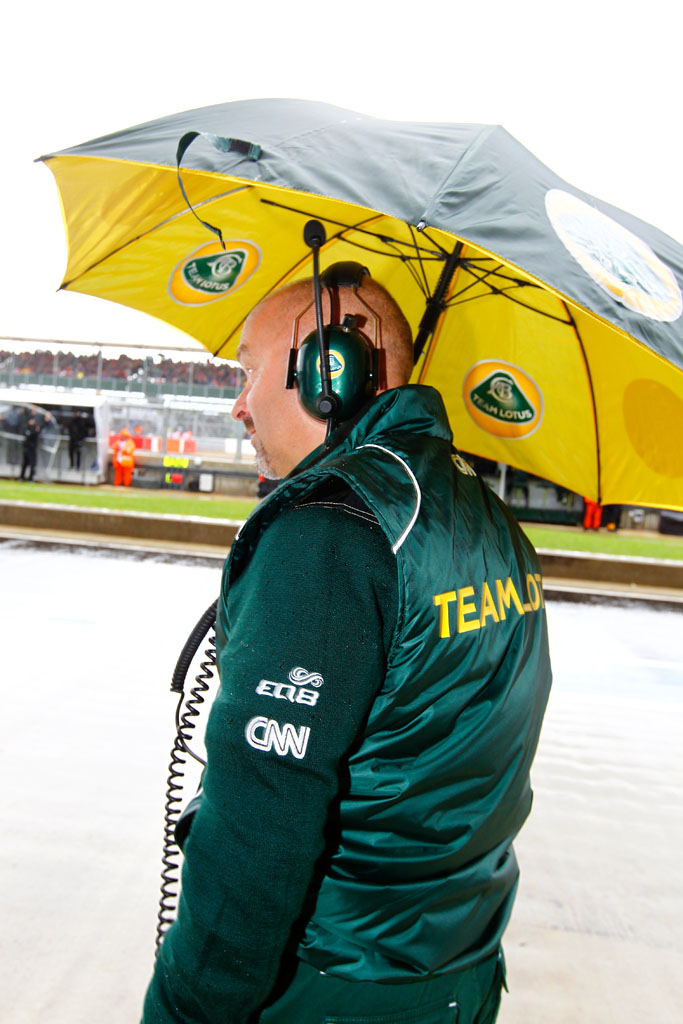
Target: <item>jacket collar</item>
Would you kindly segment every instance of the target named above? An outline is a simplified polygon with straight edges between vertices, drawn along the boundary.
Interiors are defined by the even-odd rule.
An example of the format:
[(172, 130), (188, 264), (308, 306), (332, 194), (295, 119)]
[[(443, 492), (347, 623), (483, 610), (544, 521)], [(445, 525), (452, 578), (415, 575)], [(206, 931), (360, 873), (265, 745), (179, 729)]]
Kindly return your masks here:
[[(283, 505), (300, 500), (325, 474), (326, 467), (333, 471), (331, 464), (359, 448), (373, 444), (391, 449), (401, 445), (401, 437), (406, 439), (421, 435), (452, 442), (452, 437), (441, 396), (434, 388), (418, 385), (406, 385), (382, 393), (369, 404), (351, 424), (345, 423), (332, 434), (329, 446), (321, 445), (306, 457), (257, 507), (238, 533), (227, 564), (226, 570), (230, 579), (240, 571), (254, 544), (259, 531), (267, 527)], [(398, 501), (386, 524), (388, 533), (393, 543), (405, 527), (402, 503)]]
[(296, 466), (289, 477), (295, 476), (315, 466), (321, 465), (362, 445), (377, 441), (390, 435), (427, 435), (445, 440), (452, 444), (452, 436), (442, 398), (434, 388), (422, 385), (405, 385), (382, 393), (373, 400), (351, 424), (342, 424), (332, 435), (329, 442), (318, 447)]

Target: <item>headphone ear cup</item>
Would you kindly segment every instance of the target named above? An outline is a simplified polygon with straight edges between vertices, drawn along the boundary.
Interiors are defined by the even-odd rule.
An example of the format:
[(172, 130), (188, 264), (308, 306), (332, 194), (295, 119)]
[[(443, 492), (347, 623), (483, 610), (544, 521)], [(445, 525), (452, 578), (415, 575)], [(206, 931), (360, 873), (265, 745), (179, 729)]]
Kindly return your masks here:
[[(326, 326), (324, 332), (329, 355), (330, 381), (332, 389), (340, 402), (334, 416), (335, 421), (349, 420), (355, 414), (376, 389), (373, 368), (373, 347), (360, 332), (336, 326)], [(296, 381), (300, 402), (311, 415), (321, 418), (317, 403), (322, 391), (319, 347), (317, 333), (313, 330), (298, 347), (296, 370)]]

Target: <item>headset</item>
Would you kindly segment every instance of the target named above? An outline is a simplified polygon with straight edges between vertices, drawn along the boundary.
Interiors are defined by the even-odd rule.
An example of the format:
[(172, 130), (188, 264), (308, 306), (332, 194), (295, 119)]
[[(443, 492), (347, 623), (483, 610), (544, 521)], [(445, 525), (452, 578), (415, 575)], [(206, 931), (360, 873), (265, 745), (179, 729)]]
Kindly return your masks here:
[[(320, 275), (319, 266), (319, 251), (325, 241), (325, 230), (319, 221), (308, 221), (304, 229), (304, 241), (312, 249), (314, 298), (294, 320), (286, 381), (286, 389), (297, 388), (300, 401), (308, 413), (328, 423), (328, 434), (339, 423), (353, 418), (379, 388), (383, 370), (381, 330), (381, 319), (356, 291), (369, 270), (360, 263), (350, 261), (334, 263)], [(373, 324), (373, 341), (358, 329), (360, 316), (348, 314), (339, 322), (337, 290), (342, 287), (350, 287), (361, 306), (368, 312)], [(300, 320), (315, 303), (316, 329), (307, 335), (302, 342), (298, 343)], [(323, 326), (322, 305), (322, 288), (328, 289), (331, 323)]]

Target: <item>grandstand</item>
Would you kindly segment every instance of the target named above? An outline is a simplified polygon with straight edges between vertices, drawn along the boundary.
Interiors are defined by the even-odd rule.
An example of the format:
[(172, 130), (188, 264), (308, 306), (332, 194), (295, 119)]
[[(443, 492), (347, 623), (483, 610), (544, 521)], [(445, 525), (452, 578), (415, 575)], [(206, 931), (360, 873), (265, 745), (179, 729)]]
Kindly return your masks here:
[[(207, 489), (245, 493), (256, 486), (253, 451), (242, 425), (231, 420), (230, 410), (244, 383), (244, 372), (235, 363), (203, 357), (195, 349), (177, 349), (185, 358), (175, 358), (168, 352), (140, 353), (151, 346), (132, 346), (121, 354), (123, 346), (55, 342), (53, 348), (34, 343), (32, 349), (4, 346), (2, 341), (20, 343), (22, 339), (0, 339), (0, 476), (16, 477), (22, 449), (22, 425), (34, 409), (41, 418), (50, 413), (53, 429), (40, 435), (37, 478), (60, 482), (95, 484), (111, 480), (111, 439), (125, 426), (134, 433), (137, 449), (134, 486), (169, 486), (169, 461), (173, 462), (173, 478), (182, 478), (182, 486), (196, 487), (201, 477)], [(87, 424), (80, 467), (72, 466), (68, 452), (69, 422), (75, 414)], [(116, 356), (108, 357), (107, 348), (117, 348)], [(74, 351), (80, 344), (88, 351)], [(186, 358), (189, 351), (197, 358)]]
[(0, 387), (61, 387), (69, 389), (92, 388), (96, 390), (140, 392), (153, 396), (167, 394), (222, 399), (234, 399), (243, 385), (244, 375), (242, 369), (226, 361), (174, 359), (160, 352), (156, 357), (121, 354), (116, 358), (106, 358), (101, 347), (97, 354), (76, 353), (72, 351), (39, 349), (35, 351), (20, 351), (0, 350)]
[[(194, 487), (200, 478), (211, 479), (210, 490), (245, 492), (257, 489), (253, 449), (241, 425), (231, 420), (230, 410), (244, 383), (244, 371), (236, 364), (203, 356), (195, 349), (177, 349), (186, 356), (189, 351), (197, 358), (175, 359), (168, 352), (147, 354), (148, 345), (130, 346), (127, 352), (107, 358), (106, 349), (126, 346), (92, 343), (88, 352), (74, 352), (81, 343), (53, 343), (53, 347), (18, 351), (0, 347), (0, 420), (3, 401), (27, 409), (33, 404), (51, 411), (59, 428), (58, 437), (43, 442), (38, 462), (38, 477), (62, 482), (101, 483), (111, 479), (110, 438), (124, 427), (134, 431), (139, 448), (133, 484), (140, 487), (168, 486), (169, 458), (187, 464), (181, 468), (182, 486)], [(521, 520), (569, 524), (583, 521), (583, 498), (531, 474), (465, 453), (492, 488), (504, 497), (514, 514)], [(76, 470), (68, 462), (68, 420), (76, 411), (89, 422), (82, 467)], [(0, 476), (17, 476), (22, 440), (0, 425)], [(657, 530), (660, 519), (658, 511), (642, 510), (642, 526)], [(0, 338), (0, 344), (20, 340)]]

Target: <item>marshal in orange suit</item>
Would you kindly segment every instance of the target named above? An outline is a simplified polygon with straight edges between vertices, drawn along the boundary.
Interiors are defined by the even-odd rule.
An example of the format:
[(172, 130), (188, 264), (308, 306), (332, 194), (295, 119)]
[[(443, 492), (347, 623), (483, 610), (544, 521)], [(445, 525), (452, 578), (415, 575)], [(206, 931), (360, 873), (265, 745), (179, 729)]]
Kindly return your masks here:
[(127, 486), (131, 485), (133, 469), (135, 464), (135, 444), (128, 429), (123, 428), (113, 444), (114, 486)]

